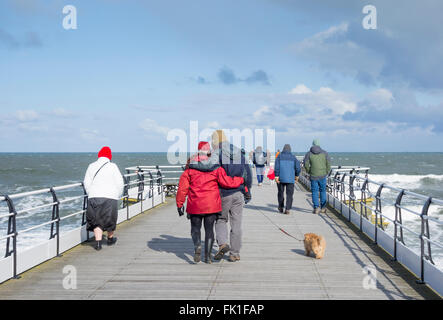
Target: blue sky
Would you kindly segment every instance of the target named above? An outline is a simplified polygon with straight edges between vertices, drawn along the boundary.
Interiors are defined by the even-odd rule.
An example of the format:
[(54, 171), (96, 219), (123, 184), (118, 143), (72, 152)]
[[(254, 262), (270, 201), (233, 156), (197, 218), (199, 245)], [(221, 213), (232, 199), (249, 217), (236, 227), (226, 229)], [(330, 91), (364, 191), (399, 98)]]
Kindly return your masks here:
[[(277, 147), (290, 142), (294, 151), (305, 151), (316, 136), (329, 151), (443, 151), (443, 30), (440, 26), (443, 1), (349, 1), (343, 0), (325, 1), (271, 0), (222, 1), (48, 0), (5, 0), (0, 2), (0, 152), (94, 151), (107, 144), (115, 151), (166, 151), (171, 144), (166, 139), (166, 132), (176, 128), (188, 130), (190, 120), (198, 120), (200, 128), (274, 128)], [(377, 30), (367, 30), (362, 27), (362, 9), (367, 3), (377, 7)], [(77, 30), (64, 30), (62, 10), (65, 4), (77, 7)]]

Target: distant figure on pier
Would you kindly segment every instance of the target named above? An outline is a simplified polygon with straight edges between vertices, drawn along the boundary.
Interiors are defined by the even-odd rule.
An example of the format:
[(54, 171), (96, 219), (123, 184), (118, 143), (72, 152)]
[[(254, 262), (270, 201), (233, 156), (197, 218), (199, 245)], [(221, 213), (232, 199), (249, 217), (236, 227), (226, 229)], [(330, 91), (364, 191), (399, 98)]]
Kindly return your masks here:
[[(291, 153), (291, 148), (289, 144), (285, 144), (283, 150), (275, 160), (275, 180), (277, 184), (278, 192), (278, 209), (280, 213), (283, 213), (284, 207), (285, 209), (284, 214), (289, 214), (292, 207), (293, 198), (294, 190), (294, 185), (296, 181), (298, 181), (301, 170), (300, 163), (296, 157)], [(284, 206), (284, 192), (286, 188), (286, 206)]]
[[(213, 157), (217, 157), (221, 165), (229, 176), (234, 177), (245, 177), (245, 185), (236, 189), (229, 189), (221, 188), (222, 202), (222, 214), (218, 216), (215, 227), (216, 233), (216, 237), (219, 248), (218, 252), (214, 257), (215, 260), (221, 260), (225, 253), (229, 252), (229, 261), (234, 262), (240, 260), (240, 255), (242, 231), (242, 215), (244, 203), (251, 199), (251, 195), (252, 175), (250, 167), (246, 161), (244, 152), (235, 146), (230, 144), (222, 130), (216, 130), (212, 135), (212, 146), (214, 153)], [(230, 223), (231, 230), (230, 235), (230, 247), (228, 244), (228, 220)]]
[(177, 209), (180, 216), (184, 214), (183, 206), (187, 196), (187, 204), (186, 211), (189, 215), (191, 223), (191, 234), (194, 245), (194, 262), (198, 263), (201, 259), (201, 230), (202, 222), (204, 222), (205, 232), (205, 263), (212, 263), (211, 256), (214, 240), (214, 224), (218, 215), (222, 210), (222, 204), (220, 196), (219, 185), (224, 188), (236, 188), (243, 184), (244, 180), (242, 177), (229, 177), (217, 161), (211, 161), (211, 154), (209, 142), (200, 142), (198, 146), (198, 154), (191, 157), (188, 167), (180, 177), (176, 200)]
[[(314, 139), (312, 145), (309, 152), (305, 155), (304, 160), (304, 165), (306, 172), (310, 175), (312, 198), (313, 206), (314, 208), (313, 213), (317, 214), (326, 212), (326, 178), (329, 173), (331, 169), (331, 163), (330, 158), (327, 152), (320, 147), (320, 143), (318, 139)], [(320, 204), (319, 201), (319, 191), (320, 193)]]
[(84, 186), (88, 196), (88, 204), (86, 217), (87, 219), (87, 230), (94, 232), (96, 242), (95, 249), (100, 250), (103, 248), (101, 242), (104, 231), (107, 231), (107, 244), (112, 245), (116, 243), (117, 239), (114, 235), (118, 213), (118, 202), (123, 192), (124, 183), (123, 178), (117, 165), (111, 162), (112, 158), (112, 153), (110, 147), (103, 147), (98, 154), (98, 160), (89, 165), (84, 178)]
[(260, 186), (262, 185), (265, 171), (265, 167), (268, 163), (267, 159), (268, 157), (266, 152), (264, 152), (261, 146), (258, 146), (255, 150), (253, 154), (253, 164), (255, 165), (258, 184)]
[(278, 149), (275, 156), (275, 159), (278, 158), (278, 157), (280, 153), (280, 149)]

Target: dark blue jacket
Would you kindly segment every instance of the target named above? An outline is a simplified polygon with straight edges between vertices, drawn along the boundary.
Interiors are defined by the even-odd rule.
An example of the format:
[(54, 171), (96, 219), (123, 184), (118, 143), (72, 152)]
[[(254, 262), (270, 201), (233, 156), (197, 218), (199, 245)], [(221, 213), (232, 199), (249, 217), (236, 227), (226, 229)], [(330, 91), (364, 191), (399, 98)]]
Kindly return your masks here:
[(301, 168), (300, 163), (292, 153), (288, 152), (282, 151), (276, 159), (275, 162), (275, 176), (279, 178), (280, 182), (285, 183), (295, 183), (295, 176), (300, 176)]
[[(246, 160), (244, 151), (238, 148), (227, 142), (224, 142), (219, 145), (219, 149), (214, 151), (211, 157), (218, 157), (219, 164), (225, 169), (227, 175), (233, 177), (235, 176), (240, 177), (244, 176), (243, 174), (245, 173), (245, 184), (251, 191), (252, 179), (252, 174), (249, 165)], [(236, 192), (240, 191), (244, 192), (244, 187), (242, 184), (240, 187), (232, 189), (225, 189), (220, 187), (222, 197), (230, 195)]]

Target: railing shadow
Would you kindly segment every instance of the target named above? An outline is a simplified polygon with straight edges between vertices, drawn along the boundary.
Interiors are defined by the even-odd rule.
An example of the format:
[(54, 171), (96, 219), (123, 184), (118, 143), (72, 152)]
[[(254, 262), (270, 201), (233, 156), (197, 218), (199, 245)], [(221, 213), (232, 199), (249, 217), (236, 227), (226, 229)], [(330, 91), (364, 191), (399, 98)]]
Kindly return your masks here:
[(273, 209), (268, 207), (263, 206), (251, 205), (248, 204), (243, 207), (247, 209), (257, 210), (261, 210), (270, 212), (274, 213), (278, 213), (277, 209)]
[[(383, 269), (378, 266), (376, 261), (368, 255), (371, 253), (378, 256), (402, 278), (409, 283), (416, 292), (427, 298), (432, 298), (432, 294), (422, 288), (416, 286), (412, 275), (407, 277), (400, 266), (393, 263), (380, 248), (372, 246), (370, 242), (357, 234), (357, 238), (363, 240), (369, 247), (372, 251), (368, 252), (358, 244), (355, 238), (351, 234), (355, 229), (340, 213), (336, 214), (333, 212), (329, 212), (325, 214), (319, 214), (319, 216), (333, 231), (340, 239), (359, 265), (363, 267), (369, 266), (357, 255), (357, 252), (363, 254), (377, 271), (377, 273), (385, 278), (393, 287), (396, 291), (389, 290), (377, 280), (377, 288), (384, 292), (384, 293), (389, 299), (393, 299), (399, 295), (403, 298), (410, 299), (409, 295), (403, 292), (402, 288), (398, 287), (394, 281), (388, 276), (392, 273), (388, 270)], [(352, 230), (343, 228), (331, 215), (343, 222)], [(311, 199), (306, 199), (309, 205), (313, 206)]]
[[(391, 279), (389, 275), (392, 274), (390, 271), (380, 267), (377, 263), (369, 254), (371, 253), (379, 257), (390, 267), (395, 271), (397, 275), (404, 279), (408, 283), (409, 283), (414, 290), (425, 297), (430, 298), (428, 294), (418, 288), (413, 284), (414, 280), (412, 276), (408, 277), (405, 276), (404, 272), (387, 257), (385, 255), (380, 248), (375, 247), (370, 244), (368, 240), (362, 238), (357, 236), (357, 238), (364, 241), (372, 249), (372, 253), (363, 249), (352, 235), (354, 229), (349, 222), (339, 215), (336, 216), (334, 213), (329, 212), (325, 214), (319, 214), (319, 216), (333, 231), (340, 239), (359, 265), (363, 268), (368, 266), (373, 267), (377, 270), (377, 275), (380, 275), (384, 278), (391, 284), (395, 291), (388, 290), (378, 279), (377, 282), (377, 288), (381, 290), (389, 299), (394, 299), (396, 295), (406, 299), (411, 299), (410, 295), (403, 292), (402, 288), (398, 287), (396, 283)], [(331, 217), (328, 215), (333, 215), (341, 221), (343, 221), (351, 230), (347, 230)], [(357, 254), (357, 252), (363, 254), (370, 264), (364, 262)]]
[(192, 240), (189, 238), (182, 238), (169, 235), (161, 234), (159, 238), (154, 238), (147, 242), (147, 246), (152, 249), (159, 252), (163, 252), (175, 254), (179, 258), (191, 264), (195, 264), (186, 254), (193, 255), (193, 245), (187, 245), (192, 243)]

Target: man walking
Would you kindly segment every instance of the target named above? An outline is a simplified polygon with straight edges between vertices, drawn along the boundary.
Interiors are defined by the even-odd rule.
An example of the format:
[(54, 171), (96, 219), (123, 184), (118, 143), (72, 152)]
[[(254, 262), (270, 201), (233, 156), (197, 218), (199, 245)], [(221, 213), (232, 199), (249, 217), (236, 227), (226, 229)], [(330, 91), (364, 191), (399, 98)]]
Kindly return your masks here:
[[(278, 192), (278, 202), (279, 204), (278, 209), (282, 214), (285, 207), (285, 214), (289, 214), (292, 207), (293, 196), (294, 190), (294, 185), (296, 181), (298, 181), (301, 169), (300, 167), (300, 163), (297, 159), (291, 152), (291, 148), (289, 144), (285, 144), (284, 148), (275, 161), (275, 180), (277, 184)], [(284, 192), (286, 188), (286, 208), (284, 205)]]
[[(225, 253), (229, 252), (229, 261), (234, 262), (240, 260), (240, 254), (242, 231), (241, 222), (242, 224), (242, 213), (245, 202), (245, 198), (250, 199), (250, 193), (252, 181), (252, 175), (251, 170), (245, 159), (245, 155), (242, 150), (230, 144), (222, 130), (218, 130), (213, 133), (212, 137), (213, 159), (218, 159), (219, 163), (225, 170), (227, 175), (233, 177), (244, 177), (244, 184), (248, 190), (246, 195), (243, 194), (244, 190), (243, 186), (238, 188), (230, 189), (220, 188), (222, 199), (222, 213), (217, 218), (215, 226), (216, 235), (216, 239), (219, 246), (219, 250), (214, 257), (214, 260), (221, 260)], [(230, 247), (228, 244), (228, 229), (227, 224), (229, 220), (231, 229), (230, 234)]]
[(262, 186), (265, 171), (265, 167), (268, 163), (267, 159), (268, 157), (267, 153), (263, 152), (262, 146), (258, 146), (253, 154), (253, 163), (256, 167), (256, 171), (258, 186)]
[[(305, 156), (304, 161), (304, 165), (306, 172), (310, 175), (312, 198), (313, 206), (314, 208), (313, 213), (317, 214), (326, 212), (326, 178), (329, 173), (331, 169), (331, 163), (330, 158), (327, 152), (320, 147), (320, 143), (318, 139), (314, 139), (312, 145), (309, 152)], [(319, 201), (319, 191), (320, 193), (320, 204)]]

